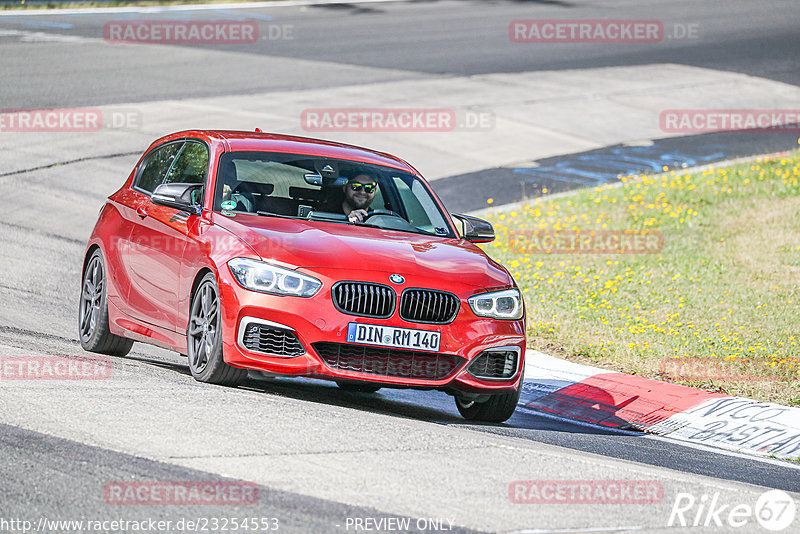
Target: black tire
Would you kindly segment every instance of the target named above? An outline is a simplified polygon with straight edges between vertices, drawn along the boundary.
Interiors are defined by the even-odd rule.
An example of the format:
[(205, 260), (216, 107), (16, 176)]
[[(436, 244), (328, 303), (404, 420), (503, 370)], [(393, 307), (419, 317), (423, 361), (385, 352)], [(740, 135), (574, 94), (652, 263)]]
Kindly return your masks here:
[(247, 377), (247, 370), (234, 367), (227, 364), (223, 358), (220, 300), (215, 277), (212, 273), (208, 273), (201, 281), (192, 297), (189, 322), (187, 329), (187, 353), (190, 371), (195, 379), (201, 382), (234, 387), (243, 382)]
[(525, 361), (523, 356), (520, 372), (520, 380), (517, 388), (514, 392), (490, 396), (488, 400), (481, 402), (468, 400), (456, 395), (455, 400), (458, 410), (463, 417), (468, 420), (498, 423), (504, 422), (510, 418), (515, 411), (521, 395), (525, 371)]
[(456, 395), (455, 399), (458, 410), (466, 420), (500, 423), (509, 419), (513, 414), (516, 409), (521, 394), (522, 386), (521, 381), (516, 391), (510, 393), (493, 395), (487, 400), (483, 402), (473, 401), (468, 401)]
[(337, 386), (341, 389), (345, 391), (351, 392), (368, 393), (372, 393), (376, 392), (382, 388), (382, 386), (377, 384), (349, 382), (337, 381)]
[(107, 299), (107, 288), (105, 266), (101, 252), (97, 248), (87, 261), (82, 275), (78, 317), (78, 332), (81, 345), (84, 350), (97, 353), (114, 356), (126, 356), (134, 345), (132, 340), (110, 333)]

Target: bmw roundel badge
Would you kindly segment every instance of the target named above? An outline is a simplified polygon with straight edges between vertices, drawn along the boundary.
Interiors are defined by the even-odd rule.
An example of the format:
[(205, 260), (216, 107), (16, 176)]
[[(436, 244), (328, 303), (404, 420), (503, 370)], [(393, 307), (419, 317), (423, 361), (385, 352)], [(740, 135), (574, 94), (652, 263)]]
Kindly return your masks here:
[(405, 281), (404, 277), (398, 274), (391, 274), (389, 278), (391, 282), (392, 282), (399, 285), (399, 284), (403, 284)]

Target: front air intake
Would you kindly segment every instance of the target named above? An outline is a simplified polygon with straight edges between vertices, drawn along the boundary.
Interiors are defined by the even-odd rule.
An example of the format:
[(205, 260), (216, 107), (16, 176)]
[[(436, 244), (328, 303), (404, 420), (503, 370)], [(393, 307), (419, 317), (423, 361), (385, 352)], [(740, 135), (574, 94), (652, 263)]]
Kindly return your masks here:
[(397, 377), (422, 380), (442, 380), (453, 374), (455, 370), (463, 365), (464, 359), (455, 355), (356, 345), (344, 343), (318, 342), (312, 345), (314, 349), (328, 366), (335, 369), (381, 376)]
[(287, 357), (295, 357), (304, 354), (305, 350), (294, 332), (284, 329), (257, 323), (251, 323), (246, 326), (242, 339), (242, 343), (247, 350), (260, 353), (269, 354)]
[(468, 372), (477, 378), (495, 380), (510, 379), (515, 375), (518, 365), (518, 350), (495, 350), (482, 351), (469, 366)]

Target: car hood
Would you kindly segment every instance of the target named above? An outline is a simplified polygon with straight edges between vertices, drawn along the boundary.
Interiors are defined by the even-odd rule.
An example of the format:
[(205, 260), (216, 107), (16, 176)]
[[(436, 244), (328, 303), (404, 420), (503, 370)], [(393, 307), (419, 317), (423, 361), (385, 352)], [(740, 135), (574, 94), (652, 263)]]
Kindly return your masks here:
[(214, 213), (214, 222), (236, 235), (251, 247), (262, 259), (288, 267), (310, 269), (317, 268), (379, 271), (444, 279), (483, 288), (491, 288), (513, 285), (513, 280), (506, 270), (475, 245), (463, 239), (444, 238), (354, 225), (239, 214), (232, 218)]

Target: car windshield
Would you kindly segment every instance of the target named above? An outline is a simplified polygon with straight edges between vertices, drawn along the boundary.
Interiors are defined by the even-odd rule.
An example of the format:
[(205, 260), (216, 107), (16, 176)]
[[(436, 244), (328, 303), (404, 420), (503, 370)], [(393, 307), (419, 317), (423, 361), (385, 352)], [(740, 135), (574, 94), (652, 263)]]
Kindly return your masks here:
[(454, 237), (444, 215), (420, 179), (409, 173), (387, 167), (351, 161), (294, 154), (255, 152), (227, 152), (221, 157), (217, 176), (214, 203), (214, 211), (239, 212), (349, 224), (346, 212), (353, 202), (360, 203), (356, 207), (365, 209), (369, 216), (361, 224), (388, 229), (446, 237)]

